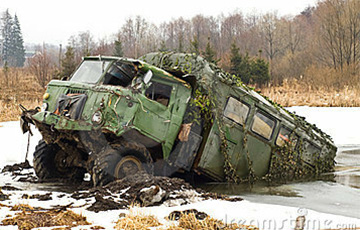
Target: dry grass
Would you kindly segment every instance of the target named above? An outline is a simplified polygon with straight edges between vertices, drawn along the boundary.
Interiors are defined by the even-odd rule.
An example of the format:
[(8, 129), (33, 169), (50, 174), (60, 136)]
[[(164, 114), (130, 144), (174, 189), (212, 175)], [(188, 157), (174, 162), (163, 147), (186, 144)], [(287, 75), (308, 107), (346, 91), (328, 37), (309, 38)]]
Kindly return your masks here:
[(118, 230), (122, 229), (133, 230), (147, 229), (160, 226), (160, 223), (157, 218), (151, 215), (146, 215), (142, 213), (136, 209), (130, 209), (128, 214), (124, 217), (119, 219), (116, 224), (115, 229)]
[(178, 220), (178, 225), (174, 225), (167, 228), (165, 229), (170, 230), (216, 230), (220, 229), (227, 230), (245, 229), (250, 230), (258, 230), (258, 228), (254, 226), (242, 225), (240, 225), (235, 223), (227, 224), (219, 220), (212, 218), (208, 216), (203, 220), (198, 220), (193, 212), (188, 214), (180, 216), (182, 217)]
[(252, 230), (258, 230), (258, 228), (254, 226), (241, 225), (235, 224), (227, 224), (220, 221), (211, 217), (207, 217), (203, 220), (198, 220), (195, 214), (191, 213), (182, 215), (180, 219), (175, 223), (171, 223), (169, 226), (161, 224), (157, 218), (151, 215), (147, 215), (141, 212), (134, 209), (130, 209), (128, 214), (118, 220), (115, 227), (116, 230), (125, 229), (130, 230), (151, 229), (174, 230), (216, 230), (220, 229), (227, 230), (243, 229)]
[(67, 227), (62, 227), (57, 229), (69, 229), (76, 226), (83, 225), (91, 225), (86, 221), (86, 217), (77, 214), (71, 211), (67, 210), (59, 210), (41, 211), (37, 211), (33, 208), (27, 205), (19, 205), (13, 210), (23, 210), (16, 214), (15, 217), (10, 218), (2, 220), (2, 225), (17, 225), (19, 230), (26, 230), (34, 228), (42, 227), (63, 226)]
[(44, 91), (37, 83), (34, 76), (30, 75), (25, 69), (18, 69), (12, 68), (5, 74), (3, 69), (0, 68), (0, 122), (5, 121), (18, 120), (21, 112), (18, 105), (23, 104), (27, 108), (34, 108), (37, 106), (41, 105), (42, 98), (41, 98)]
[(306, 106), (329, 107), (360, 107), (360, 88), (355, 86), (353, 87), (345, 86), (340, 89), (330, 88), (325, 86), (321, 86), (315, 87), (303, 81), (299, 81), (295, 79), (290, 81), (284, 80), (283, 84), (279, 86), (269, 86), (265, 88), (261, 89), (261, 93), (279, 104), (286, 107), (295, 106)]

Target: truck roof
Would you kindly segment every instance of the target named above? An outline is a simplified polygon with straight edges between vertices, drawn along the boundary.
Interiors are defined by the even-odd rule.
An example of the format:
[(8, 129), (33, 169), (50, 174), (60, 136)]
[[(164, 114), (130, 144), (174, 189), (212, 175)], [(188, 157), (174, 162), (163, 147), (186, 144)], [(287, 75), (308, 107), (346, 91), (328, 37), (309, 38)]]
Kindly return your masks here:
[(238, 90), (242, 91), (246, 94), (250, 95), (253, 99), (259, 102), (269, 110), (273, 112), (272, 114), (276, 114), (280, 117), (284, 118), (292, 123), (297, 127), (301, 127), (305, 131), (311, 136), (315, 135), (320, 137), (328, 143), (334, 146), (334, 144), (331, 137), (312, 124), (308, 123), (304, 118), (290, 112), (278, 104), (272, 101), (268, 98), (255, 91), (253, 88), (247, 86), (237, 77), (226, 72), (214, 64), (207, 61), (202, 57), (198, 55), (181, 53), (167, 52), (155, 52), (144, 55), (140, 59), (150, 64), (154, 65), (171, 73), (177, 77), (185, 79), (191, 76), (196, 79), (196, 84), (201, 86), (209, 91), (213, 90), (217, 90), (216, 85), (220, 82)]

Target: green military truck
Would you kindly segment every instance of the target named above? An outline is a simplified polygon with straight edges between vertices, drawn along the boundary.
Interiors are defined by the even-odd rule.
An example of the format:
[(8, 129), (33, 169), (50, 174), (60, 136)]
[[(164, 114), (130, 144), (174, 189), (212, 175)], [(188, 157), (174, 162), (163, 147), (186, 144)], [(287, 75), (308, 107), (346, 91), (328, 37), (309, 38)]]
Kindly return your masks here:
[(213, 181), (225, 181), (238, 182), (264, 178), (272, 180), (278, 178), (295, 179), (307, 175), (316, 175), (334, 170), (336, 148), (330, 137), (314, 126), (308, 123), (302, 118), (290, 113), (245, 85), (238, 79), (198, 56), (192, 54), (172, 53), (149, 53), (138, 60), (115, 57), (86, 57), (69, 79), (53, 80), (47, 85), (41, 109), (27, 110), (23, 108), (21, 123), (23, 132), (29, 131), (29, 123), (34, 124), (41, 133), (43, 138), (36, 147), (33, 162), (35, 171), (40, 180), (56, 178), (82, 179), (86, 172), (90, 173), (94, 185), (104, 185), (117, 178), (121, 178), (139, 171), (164, 175), (170, 175), (176, 172), (199, 175)]

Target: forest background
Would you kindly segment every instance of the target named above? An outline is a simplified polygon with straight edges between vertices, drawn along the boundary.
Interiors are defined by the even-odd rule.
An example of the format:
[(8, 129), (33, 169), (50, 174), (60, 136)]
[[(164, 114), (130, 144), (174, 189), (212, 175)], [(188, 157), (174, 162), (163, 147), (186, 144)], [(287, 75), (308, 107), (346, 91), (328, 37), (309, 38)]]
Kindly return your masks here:
[[(207, 16), (197, 15), (189, 19), (179, 18), (156, 25), (139, 16), (127, 18), (117, 34), (96, 40), (90, 31), (84, 31), (69, 37), (67, 45), (54, 45), (45, 43), (25, 48), (21, 33), (20, 18), (10, 15), (9, 10), (1, 12), (0, 27), (1, 32), (0, 41), (0, 121), (17, 120), (19, 115), (18, 103), (30, 108), (41, 105), (41, 96), (48, 81), (70, 75), (85, 55), (111, 55), (137, 58), (149, 52), (158, 51), (188, 52), (198, 54), (238, 77), (272, 100), (285, 106), (303, 105), (316, 106), (360, 106), (360, 0), (324, 0), (318, 2), (315, 7), (308, 7), (296, 16), (280, 16), (275, 12), (260, 14), (255, 13), (246, 15), (237, 10), (228, 15)], [(25, 52), (33, 49), (33, 53)]]

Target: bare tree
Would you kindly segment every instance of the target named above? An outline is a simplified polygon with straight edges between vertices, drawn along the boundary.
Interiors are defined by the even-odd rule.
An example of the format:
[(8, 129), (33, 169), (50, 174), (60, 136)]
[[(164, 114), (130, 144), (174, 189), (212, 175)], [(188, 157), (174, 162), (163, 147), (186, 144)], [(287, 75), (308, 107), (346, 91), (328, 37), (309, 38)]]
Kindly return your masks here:
[(343, 69), (345, 64), (348, 66), (354, 64), (356, 65), (359, 61), (359, 57), (360, 29), (360, 2), (357, 0), (349, 0), (345, 1), (341, 0), (328, 0), (320, 3), (316, 12), (318, 27), (317, 32), (319, 35), (319, 47), (325, 51), (322, 54), (321, 58), (325, 63), (329, 63), (336, 69)]
[(37, 52), (36, 52), (35, 56), (30, 59), (29, 60), (29, 64), (30, 72), (35, 75), (37, 81), (40, 85), (41, 87), (45, 88), (46, 84), (51, 80), (52, 76), (53, 63), (52, 63), (49, 55), (45, 46), (45, 44), (43, 44), (43, 46), (38, 48)]
[(275, 57), (275, 56), (284, 51), (284, 50), (287, 46), (286, 42), (284, 40), (284, 26), (281, 24), (279, 19), (276, 13), (267, 13), (269, 14), (265, 14), (262, 18), (261, 27), (262, 35), (264, 43), (264, 49), (268, 57), (270, 66), (270, 72), (272, 76), (272, 64)]

